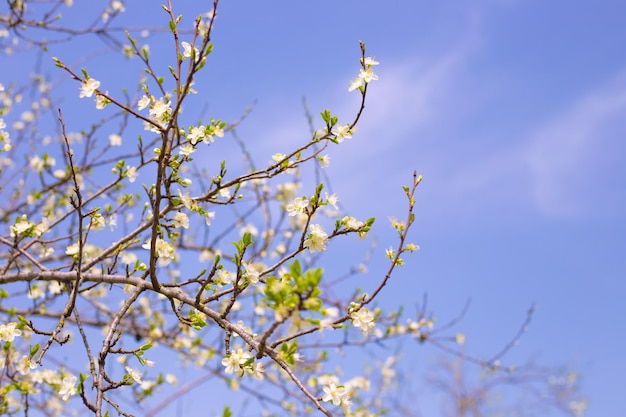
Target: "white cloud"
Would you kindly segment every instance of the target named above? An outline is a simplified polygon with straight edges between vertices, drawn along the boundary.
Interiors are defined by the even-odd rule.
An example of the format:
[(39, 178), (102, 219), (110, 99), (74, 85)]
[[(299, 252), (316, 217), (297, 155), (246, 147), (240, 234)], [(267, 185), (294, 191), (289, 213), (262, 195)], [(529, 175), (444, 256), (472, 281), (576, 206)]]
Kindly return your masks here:
[(606, 164), (612, 165), (616, 153), (623, 154), (626, 150), (623, 136), (626, 132), (626, 73), (622, 73), (609, 82), (577, 100), (568, 111), (536, 129), (529, 137), (529, 144), (523, 155), (528, 165), (531, 196), (538, 209), (547, 215), (568, 217), (582, 215), (591, 210), (595, 210), (600, 196), (594, 191), (604, 189), (602, 182), (614, 173), (608, 172)]

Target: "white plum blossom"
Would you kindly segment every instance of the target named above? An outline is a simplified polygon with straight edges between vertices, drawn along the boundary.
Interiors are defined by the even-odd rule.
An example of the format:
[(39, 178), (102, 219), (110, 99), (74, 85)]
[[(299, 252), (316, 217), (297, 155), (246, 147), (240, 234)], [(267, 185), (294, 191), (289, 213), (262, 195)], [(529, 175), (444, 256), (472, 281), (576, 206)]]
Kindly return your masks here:
[(151, 100), (149, 96), (143, 95), (141, 99), (138, 102), (138, 110), (142, 110), (146, 108), (147, 106), (151, 104)]
[(245, 371), (245, 365), (249, 360), (253, 358), (252, 354), (249, 352), (244, 352), (241, 347), (236, 349), (238, 350), (233, 351), (228, 355), (222, 359), (222, 364), (225, 368), (225, 372), (228, 374), (236, 374), (240, 376), (240, 377), (244, 375)]
[(23, 355), (16, 367), (16, 368), (21, 375), (26, 375), (29, 373), (31, 369), (36, 369), (37, 365), (33, 362), (29, 356)]
[(338, 385), (334, 382), (330, 382), (328, 385), (323, 387), (324, 395), (321, 399), (326, 402), (330, 402), (335, 405), (340, 406), (345, 406), (350, 404), (350, 395), (348, 391), (344, 386)]
[(172, 110), (171, 106), (169, 101), (165, 102), (163, 98), (160, 98), (159, 100), (153, 103), (149, 111), (150, 115), (158, 121), (162, 121), (164, 122), (168, 120)]
[(193, 146), (194, 145), (195, 145), (201, 141), (203, 141), (206, 135), (205, 130), (203, 127), (191, 126), (189, 129), (189, 133), (187, 134), (187, 138)]
[(325, 198), (326, 196), (327, 203), (332, 206), (335, 210), (338, 210), (337, 203), (339, 199), (338, 196), (334, 193), (329, 196), (326, 192)]
[(367, 67), (370, 67), (374, 65), (378, 65), (380, 63), (377, 61), (375, 61), (373, 57), (366, 57), (365, 59), (361, 58), (361, 63)]
[(183, 155), (188, 157), (191, 153), (196, 152), (196, 150), (194, 146), (190, 143), (181, 146), (179, 150), (179, 154)]
[(344, 216), (341, 221), (345, 228), (349, 230), (357, 230), (362, 227), (364, 223), (351, 216)]
[(63, 378), (62, 382), (60, 387), (59, 394), (64, 401), (68, 401), (70, 397), (77, 393), (76, 387), (77, 379), (75, 376), (71, 375)]
[[(175, 249), (173, 245), (161, 238), (156, 238), (156, 244), (155, 251), (158, 257), (163, 258), (175, 259)], [(149, 238), (142, 246), (142, 248), (149, 250), (151, 249), (151, 242)]]
[[(103, 109), (111, 102), (105, 95), (101, 94), (96, 94), (96, 109), (100, 110)], [(104, 94), (108, 95), (108, 89)]]
[(118, 0), (113, 0), (111, 3), (111, 8), (114, 13), (120, 13), (125, 11), (125, 8), (123, 2)]
[(295, 216), (299, 214), (304, 214), (309, 204), (307, 197), (299, 197), (294, 199), (287, 205), (286, 209), (289, 216)]
[(363, 307), (357, 311), (350, 313), (353, 325), (361, 330), (364, 336), (366, 336), (374, 330), (376, 325), (374, 313)]
[(122, 144), (122, 137), (118, 134), (112, 134), (110, 135), (109, 136), (110, 146), (121, 146)]
[(371, 57), (361, 58), (362, 63), (365, 68), (360, 70), (359, 74), (351, 83), (349, 87), (349, 91), (353, 91), (362, 87), (374, 80), (378, 80), (378, 76), (374, 72), (372, 66), (380, 64)]
[(216, 213), (214, 212), (208, 212), (208, 210), (205, 214), (205, 222), (207, 226), (209, 226), (211, 225), (211, 221), (214, 217), (215, 219)]
[(272, 156), (272, 160), (276, 162), (280, 162), (284, 160), (285, 159), (287, 155), (286, 155), (282, 153), (277, 153), (273, 155)]
[(173, 225), (174, 227), (179, 228), (181, 227), (187, 229), (189, 228), (189, 219), (186, 213), (178, 211), (175, 215), (173, 221), (172, 219)]
[(199, 58), (199, 54), (198, 49), (187, 42), (181, 42), (181, 44), (183, 48), (183, 56), (186, 58), (191, 58), (193, 54), (195, 60), (197, 61)]
[(14, 338), (22, 335), (22, 331), (19, 329), (17, 329), (17, 323), (13, 322), (8, 322), (10, 323), (0, 325), (0, 340), (7, 342), (13, 342)]
[(304, 242), (304, 247), (309, 249), (312, 253), (316, 252), (320, 252), (326, 249), (326, 241), (328, 238), (328, 236), (321, 225), (317, 224), (312, 224), (309, 229), (309, 234), (308, 238)]
[(128, 177), (129, 182), (134, 183), (138, 176), (138, 172), (137, 167), (128, 167), (126, 172), (126, 176)]
[(258, 283), (259, 281), (259, 277), (260, 273), (255, 266), (255, 265), (247, 262), (243, 262), (242, 264), (244, 268), (244, 272), (243, 277), (247, 279), (250, 283), (254, 285)]
[(351, 128), (349, 124), (346, 124), (342, 125), (338, 125), (333, 129), (331, 133), (335, 135), (336, 137), (337, 142), (341, 143), (344, 139), (348, 139), (352, 138), (352, 135), (357, 131), (356, 127)]
[(11, 226), (11, 231), (10, 233), (11, 237), (18, 237), (25, 234), (29, 233), (35, 226), (32, 222), (28, 221), (27, 217), (28, 216), (24, 214), (17, 220), (15, 224)]
[(99, 88), (100, 84), (100, 82), (92, 78), (90, 78), (81, 84), (81, 85), (79, 98), (90, 97), (94, 94), (95, 91)]
[(318, 156), (317, 159), (321, 168), (325, 168), (330, 166), (330, 156), (328, 155), (324, 155), (322, 156)]
[(192, 198), (190, 197), (189, 192), (187, 192), (183, 195), (181, 190), (179, 189), (177, 190), (179, 198), (182, 204), (188, 209), (193, 210), (195, 206), (195, 204)]
[(69, 245), (66, 249), (65, 254), (71, 256), (77, 255), (79, 251), (79, 244), (77, 241), (76, 243)]
[(132, 368), (128, 366), (124, 366), (126, 371), (129, 376), (135, 383), (140, 384), (142, 383), (142, 373), (138, 370)]

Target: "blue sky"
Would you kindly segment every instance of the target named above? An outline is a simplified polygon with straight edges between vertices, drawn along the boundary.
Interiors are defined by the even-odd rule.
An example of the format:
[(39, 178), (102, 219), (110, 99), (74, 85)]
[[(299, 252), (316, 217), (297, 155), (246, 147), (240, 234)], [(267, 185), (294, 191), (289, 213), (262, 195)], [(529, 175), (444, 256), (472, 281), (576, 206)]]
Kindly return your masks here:
[[(498, 350), (515, 332), (532, 302), (538, 305), (531, 327), (511, 356), (518, 361), (536, 354), (543, 363), (572, 363), (582, 374), (584, 391), (590, 398), (587, 417), (613, 416), (620, 407), (626, 371), (625, 280), (626, 193), (622, 183), (626, 177), (626, 31), (622, 22), (626, 7), (622, 2), (520, 1), (427, 2), (423, 1), (325, 1), (305, 2), (283, 1), (222, 1), (214, 33), (215, 51), (196, 87), (202, 92), (185, 113), (203, 112), (225, 120), (235, 120), (255, 99), (258, 104), (238, 132), (262, 161), (308, 136), (300, 99), (305, 95), (315, 115), (326, 107), (345, 119), (355, 110), (358, 97), (346, 89), (358, 70), (358, 41), (362, 39), (379, 62), (379, 80), (371, 85), (359, 133), (331, 152), (331, 183), (346, 210), (358, 216), (377, 216), (378, 257), (393, 236), (386, 226), (386, 216), (403, 214), (404, 200), (400, 185), (409, 183), (414, 168), (425, 177), (419, 191), (413, 240), (422, 247), (390, 284), (382, 303), (412, 305), (426, 292), (437, 317), (452, 318), (469, 298), (473, 306), (458, 328), (467, 334), (467, 352), (488, 355)], [(164, 22), (165, 16), (153, 1), (130, 2), (119, 21), (142, 25), (137, 16)], [(97, 55), (87, 67), (95, 78), (113, 83), (119, 73)], [(78, 57), (84, 52), (51, 48), (52, 55)], [(189, 19), (202, 9), (188, 11), (186, 3), (177, 10)], [(386, 264), (372, 262), (370, 274), (380, 273)], [(75, 7), (91, 7), (77, 0)], [(160, 49), (150, 41), (153, 54)]]
[[(623, 301), (626, 260), (624, 249), (626, 194), (621, 183), (626, 177), (626, 56), (623, 51), (626, 32), (620, 19), (625, 7), (617, 2), (495, 1), (445, 3), (389, 1), (381, 5), (373, 2), (255, 3), (224, 4), (217, 31), (216, 62), (224, 58), (228, 73), (236, 78), (228, 103), (240, 97), (258, 99), (257, 110), (242, 129), (264, 149), (266, 143), (290, 143), (306, 126), (298, 104), (305, 93), (313, 109), (327, 107), (346, 118), (355, 101), (344, 89), (353, 74), (357, 40), (361, 39), (381, 63), (358, 135), (331, 155), (333, 187), (351, 211), (376, 214), (383, 221), (404, 203), (398, 185), (408, 183), (413, 168), (426, 177), (420, 188), (414, 239), (423, 249), (395, 279), (386, 296), (389, 303), (411, 305), (425, 291), (438, 317), (452, 316), (469, 297), (473, 305), (461, 327), (468, 335), (468, 351), (488, 354), (499, 348), (513, 334), (531, 303), (538, 304), (533, 322), (512, 357), (516, 359), (537, 355), (543, 363), (571, 363), (583, 373), (585, 393), (590, 397), (589, 416), (615, 415), (626, 370), (624, 324), (626, 305)], [(258, 122), (270, 126), (258, 135)]]
[[(373, 212), (383, 223), (389, 214), (399, 214), (404, 200), (398, 185), (408, 183), (413, 168), (425, 176), (418, 195), (417, 222), (413, 236), (423, 249), (393, 281), (385, 302), (412, 305), (426, 291), (437, 316), (450, 319), (470, 297), (473, 305), (460, 328), (468, 334), (468, 352), (492, 354), (513, 335), (532, 302), (538, 306), (531, 326), (512, 356), (514, 361), (537, 355), (543, 363), (572, 363), (583, 375), (584, 390), (591, 400), (587, 416), (615, 416), (626, 371), (624, 325), (626, 306), (624, 302), (626, 261), (624, 250), (626, 195), (622, 182), (626, 177), (626, 58), (623, 47), (626, 35), (622, 20), (624, 5), (618, 2), (510, 1), (446, 2), (285, 2), (224, 3), (216, 33), (216, 63), (235, 79), (225, 83), (227, 104), (258, 99), (255, 112), (241, 129), (263, 149), (266, 143), (289, 143), (307, 127), (298, 101), (303, 93), (315, 111), (326, 107), (347, 118), (356, 101), (345, 89), (353, 73), (359, 39), (382, 64), (376, 69), (381, 79), (372, 85), (360, 132), (331, 155), (333, 186), (347, 209), (365, 215)], [(381, 243), (390, 237), (379, 230)]]

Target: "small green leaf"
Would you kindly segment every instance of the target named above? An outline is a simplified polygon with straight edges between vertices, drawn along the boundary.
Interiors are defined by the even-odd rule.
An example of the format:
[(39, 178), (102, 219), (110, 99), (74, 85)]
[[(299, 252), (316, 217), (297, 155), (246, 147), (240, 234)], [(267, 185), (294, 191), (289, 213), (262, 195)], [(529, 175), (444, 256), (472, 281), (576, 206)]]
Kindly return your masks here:
[(246, 247), (251, 245), (252, 243), (252, 234), (248, 232), (245, 232), (243, 236), (243, 243)]
[(37, 352), (39, 351), (40, 347), (40, 345), (38, 344), (34, 344), (36, 345), (31, 346), (30, 351), (30, 355), (28, 356), (32, 359)]

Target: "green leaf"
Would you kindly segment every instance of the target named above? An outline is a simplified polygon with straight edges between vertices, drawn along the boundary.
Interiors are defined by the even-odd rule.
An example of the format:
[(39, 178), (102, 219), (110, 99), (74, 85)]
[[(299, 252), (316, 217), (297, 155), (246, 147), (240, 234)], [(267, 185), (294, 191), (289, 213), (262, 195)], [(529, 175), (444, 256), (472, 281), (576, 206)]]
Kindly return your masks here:
[(295, 260), (291, 265), (290, 268), (290, 272), (293, 278), (296, 278), (300, 276), (301, 274), (301, 266), (299, 262), (299, 260)]
[(169, 22), (169, 26), (170, 30), (174, 33), (176, 29), (176, 25), (175, 22), (174, 22), (170, 20)]
[(332, 118), (330, 111), (327, 109), (326, 109), (322, 112), (321, 113), (322, 119), (328, 124), (330, 124), (331, 120), (331, 116)]
[(32, 346), (31, 345), (29, 357), (32, 359), (37, 352), (39, 351), (40, 347), (40, 345), (38, 344), (36, 344)]
[(248, 232), (245, 232), (243, 236), (243, 243), (245, 247), (249, 246), (253, 243), (252, 240), (252, 234)]
[(229, 406), (226, 406), (224, 409), (222, 416), (223, 417), (232, 417), (232, 413)]

